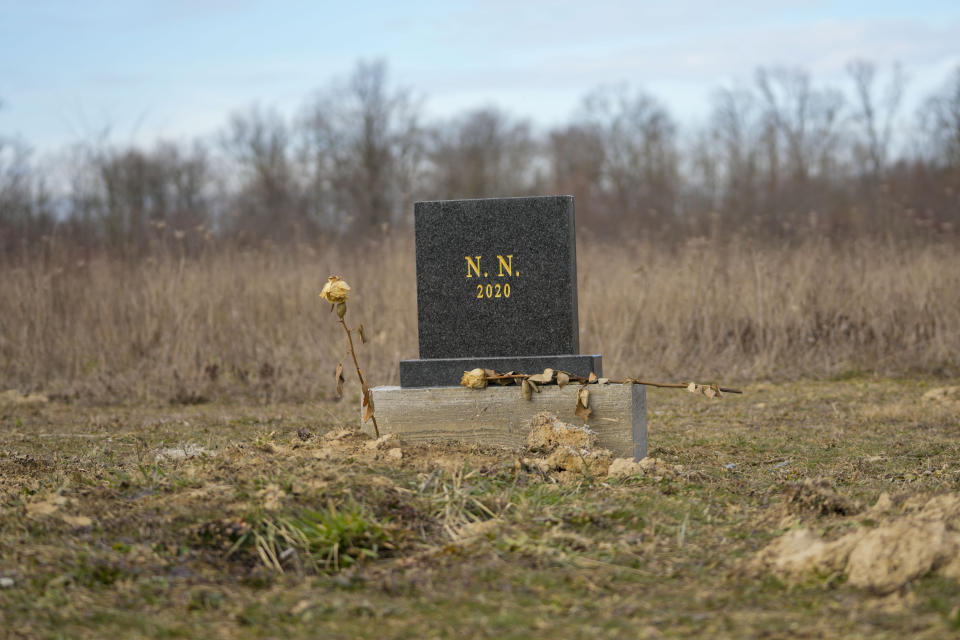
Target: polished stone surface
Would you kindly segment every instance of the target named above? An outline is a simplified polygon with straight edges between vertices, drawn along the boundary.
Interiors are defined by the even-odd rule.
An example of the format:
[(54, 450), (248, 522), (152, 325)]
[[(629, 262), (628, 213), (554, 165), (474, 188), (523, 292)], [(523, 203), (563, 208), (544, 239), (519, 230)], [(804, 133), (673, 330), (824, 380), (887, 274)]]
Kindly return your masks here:
[(574, 354), (579, 352), (576, 285), (576, 262), (573, 197), (567, 196), (417, 202), (415, 206), (415, 220), (419, 342), (419, 358), (448, 358), (482, 356)]
[[(414, 209), (415, 221), (419, 344), (419, 360), (401, 361), (401, 386), (458, 385), (463, 369), (449, 361), (465, 357), (485, 368), (533, 373), (548, 367), (582, 375), (590, 371), (584, 367), (599, 367), (599, 357), (579, 356), (574, 202), (571, 196), (530, 197), (417, 202)], [(481, 363), (495, 357), (517, 359), (517, 366), (488, 366)], [(430, 374), (431, 361), (436, 361)]]

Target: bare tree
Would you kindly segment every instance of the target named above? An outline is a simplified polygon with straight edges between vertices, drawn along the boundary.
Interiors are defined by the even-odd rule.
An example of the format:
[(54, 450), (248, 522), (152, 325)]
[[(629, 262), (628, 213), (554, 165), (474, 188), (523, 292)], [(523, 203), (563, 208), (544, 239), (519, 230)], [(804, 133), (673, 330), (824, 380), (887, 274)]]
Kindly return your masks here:
[(408, 89), (388, 87), (387, 65), (384, 61), (366, 62), (360, 61), (347, 82), (337, 81), (320, 91), (304, 110), (299, 121), (302, 138), (302, 156), (310, 176), (311, 192), (311, 210), (324, 226), (338, 230), (375, 228), (402, 220), (413, 200), (423, 147), (423, 135), (420, 127), (418, 106)]
[(768, 233), (791, 234), (812, 213), (824, 208), (830, 198), (830, 190), (842, 182), (839, 178), (838, 151), (841, 142), (840, 127), (844, 101), (842, 92), (832, 88), (814, 88), (808, 73), (799, 69), (761, 68), (756, 71), (755, 82), (761, 107), (760, 148), (761, 169), (765, 175), (761, 206)]
[(943, 88), (926, 99), (920, 111), (920, 125), (929, 138), (929, 146), (943, 163), (954, 168), (960, 167), (960, 67), (956, 67)]
[(536, 148), (528, 121), (512, 121), (509, 116), (494, 108), (483, 108), (471, 112), (435, 127), (431, 131), (428, 155), (430, 162), (430, 186), (436, 197), (486, 197), (530, 194), (533, 181), (533, 164)]
[[(756, 71), (756, 83), (763, 101), (766, 121), (771, 130), (768, 135), (776, 135), (783, 144), (785, 155), (782, 159), (793, 180), (802, 185), (813, 173), (829, 169), (829, 162), (838, 142), (838, 130), (839, 116), (844, 102), (842, 93), (834, 89), (814, 89), (807, 71), (796, 69), (775, 68), (771, 69), (761, 68)], [(780, 163), (779, 154), (771, 152), (771, 160)]]
[(132, 256), (139, 255), (155, 239), (167, 236), (182, 240), (184, 245), (197, 246), (199, 242), (192, 237), (210, 226), (209, 213), (212, 207), (208, 186), (210, 182), (210, 170), (205, 149), (197, 142), (189, 148), (161, 141), (151, 152), (134, 147), (118, 148), (107, 145), (82, 145), (75, 151), (71, 181), (71, 225), (76, 232), (93, 231), (106, 246)]
[(585, 97), (577, 122), (578, 126), (600, 141), (602, 149), (598, 188), (603, 195), (604, 215), (645, 224), (648, 229), (654, 229), (654, 222), (669, 223), (676, 212), (676, 202), (679, 185), (678, 154), (676, 146), (676, 126), (664, 107), (654, 97), (642, 92), (631, 93), (626, 86), (600, 88)]
[[(49, 197), (43, 183), (34, 170), (30, 161), (31, 153), (29, 148), (21, 139), (0, 135), (0, 259), (13, 255), (16, 250), (27, 246), (52, 230), (55, 220), (50, 206)], [(0, 100), (0, 109), (4, 105)]]
[(571, 194), (576, 198), (578, 217), (591, 223), (596, 221), (603, 209), (602, 175), (605, 155), (604, 143), (599, 132), (582, 125), (572, 124), (551, 131), (547, 147), (547, 156), (552, 175), (552, 191), (556, 193)]
[(239, 170), (239, 184), (233, 185), (234, 195), (226, 227), (234, 232), (241, 232), (255, 239), (289, 240), (310, 225), (297, 177), (292, 138), (287, 126), (277, 112), (254, 106), (244, 112), (233, 113), (226, 130), (221, 136), (221, 146)]
[(34, 235), (33, 230), (36, 214), (35, 209), (33, 177), (28, 163), (29, 153), (25, 146), (18, 140), (0, 138), (0, 256), (12, 255), (21, 244), (26, 242)]
[(960, 227), (960, 67), (955, 67), (943, 86), (925, 99), (917, 113), (918, 151), (910, 161), (901, 161), (891, 169), (889, 182), (894, 184), (896, 197), (901, 202), (905, 216), (919, 233), (944, 237), (949, 234), (956, 238)]
[(886, 86), (878, 96), (876, 67), (873, 63), (857, 58), (847, 65), (847, 71), (853, 81), (856, 100), (856, 110), (853, 117), (860, 130), (860, 137), (853, 147), (859, 163), (866, 164), (871, 176), (875, 179), (885, 170), (889, 156), (894, 123), (902, 101), (905, 79), (901, 68), (898, 64), (893, 66)]
[(760, 118), (759, 101), (753, 93), (745, 88), (723, 88), (714, 93), (710, 122), (710, 141), (718, 157), (717, 179), (720, 185), (719, 206), (725, 217), (739, 226), (751, 221), (758, 213), (757, 195), (760, 184), (760, 158), (765, 148), (769, 157), (773, 156), (774, 162), (768, 162), (774, 169), (778, 166), (776, 142)]
[(679, 196), (679, 209), (682, 214), (682, 220), (687, 228), (696, 228), (701, 232), (697, 235), (708, 233), (713, 236), (720, 230), (710, 223), (717, 217), (722, 201), (723, 188), (722, 183), (722, 164), (720, 156), (716, 151), (716, 145), (708, 128), (691, 133), (683, 147), (681, 173), (685, 177)]

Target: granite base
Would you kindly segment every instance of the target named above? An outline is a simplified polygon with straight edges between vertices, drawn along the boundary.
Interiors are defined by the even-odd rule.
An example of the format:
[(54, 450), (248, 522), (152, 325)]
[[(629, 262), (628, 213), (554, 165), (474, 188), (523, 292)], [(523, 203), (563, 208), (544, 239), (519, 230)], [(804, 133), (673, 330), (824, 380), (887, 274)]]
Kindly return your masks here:
[(477, 368), (491, 369), (503, 373), (511, 371), (522, 373), (537, 374), (548, 368), (586, 377), (592, 372), (598, 376), (602, 376), (602, 359), (600, 355), (554, 355), (550, 356), (455, 358), (433, 359), (417, 359), (400, 361), (400, 383), (403, 388), (458, 386), (464, 372)]

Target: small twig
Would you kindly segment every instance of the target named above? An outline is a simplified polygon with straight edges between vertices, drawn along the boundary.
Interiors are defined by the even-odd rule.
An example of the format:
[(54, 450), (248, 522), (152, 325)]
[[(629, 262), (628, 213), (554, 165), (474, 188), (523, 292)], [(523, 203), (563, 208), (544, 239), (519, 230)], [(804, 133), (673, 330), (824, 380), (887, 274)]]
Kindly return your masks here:
[[(689, 383), (667, 383), (655, 382), (631, 378), (623, 379), (607, 379), (607, 382), (617, 384), (625, 384), (630, 383), (661, 388), (671, 388), (684, 389), (688, 388)], [(523, 380), (529, 378), (532, 374), (523, 374), (512, 373), (508, 374), (499, 374), (492, 376), (485, 376), (486, 381), (513, 380)], [(585, 383), (590, 383), (589, 378), (571, 374), (567, 374), (569, 378), (570, 382)], [(725, 387), (718, 387), (719, 391), (724, 393), (743, 394), (742, 390)], [(595, 384), (598, 380), (593, 381)]]
[[(681, 388), (686, 389), (689, 385), (689, 383), (660, 383), (628, 378), (624, 381), (616, 380), (609, 380), (613, 383), (624, 383), (628, 381), (637, 384), (662, 388)], [(717, 388), (724, 393), (742, 394), (744, 392), (738, 389), (719, 386)]]
[[(493, 376), (485, 376), (486, 381), (492, 381), (512, 379), (524, 379), (528, 378), (532, 374), (500, 374)], [(571, 376), (571, 380), (573, 379)]]

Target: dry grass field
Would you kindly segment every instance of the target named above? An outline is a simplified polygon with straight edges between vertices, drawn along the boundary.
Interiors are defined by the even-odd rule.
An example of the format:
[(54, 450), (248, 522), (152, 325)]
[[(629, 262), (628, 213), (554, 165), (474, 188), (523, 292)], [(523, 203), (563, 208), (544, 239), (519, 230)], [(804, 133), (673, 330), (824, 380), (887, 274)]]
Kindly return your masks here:
[(742, 385), (746, 393), (713, 400), (673, 390), (648, 389), (649, 458), (642, 467), (554, 468), (534, 449), (516, 451), (451, 444), (428, 446), (372, 441), (355, 432), (360, 390), (349, 376), (345, 399), (335, 400), (333, 370), (344, 351), (343, 334), (317, 294), (329, 273), (343, 275), (352, 285), (350, 323), (364, 323), (369, 340), (358, 352), (373, 384), (396, 383), (398, 359), (417, 355), (413, 242), (395, 238), (356, 244), (252, 250), (215, 248), (195, 258), (160, 251), (135, 262), (102, 257), (33, 259), (0, 267), (0, 636), (20, 638), (132, 637), (520, 638), (801, 637), (941, 638), (960, 635), (960, 278), (960, 254), (950, 245), (804, 243), (775, 249), (738, 241), (722, 246), (696, 241), (672, 249), (643, 243), (615, 248), (587, 240), (579, 245), (581, 351), (602, 353), (607, 375)]
[[(361, 354), (373, 384), (396, 384), (398, 360), (417, 355), (416, 303), (412, 240), (407, 236), (379, 241), (338, 242), (319, 249), (304, 246), (244, 251), (220, 248), (187, 260), (174, 251), (156, 253), (135, 262), (107, 258), (30, 260), (3, 267), (0, 282), (0, 385), (43, 392), (64, 400), (103, 403), (171, 402), (181, 404), (234, 399), (263, 402), (314, 400), (332, 396), (334, 367), (344, 352), (336, 324), (317, 294), (330, 273), (341, 275), (354, 287), (351, 322), (364, 324), (371, 340)], [(831, 377), (861, 373), (892, 375), (915, 373), (947, 375), (960, 371), (960, 256), (955, 245), (860, 242), (837, 246), (819, 242), (766, 248), (743, 241), (720, 245), (695, 240), (674, 249), (643, 243), (615, 247), (584, 240), (578, 248), (581, 353), (602, 353), (607, 376), (737, 381)]]

